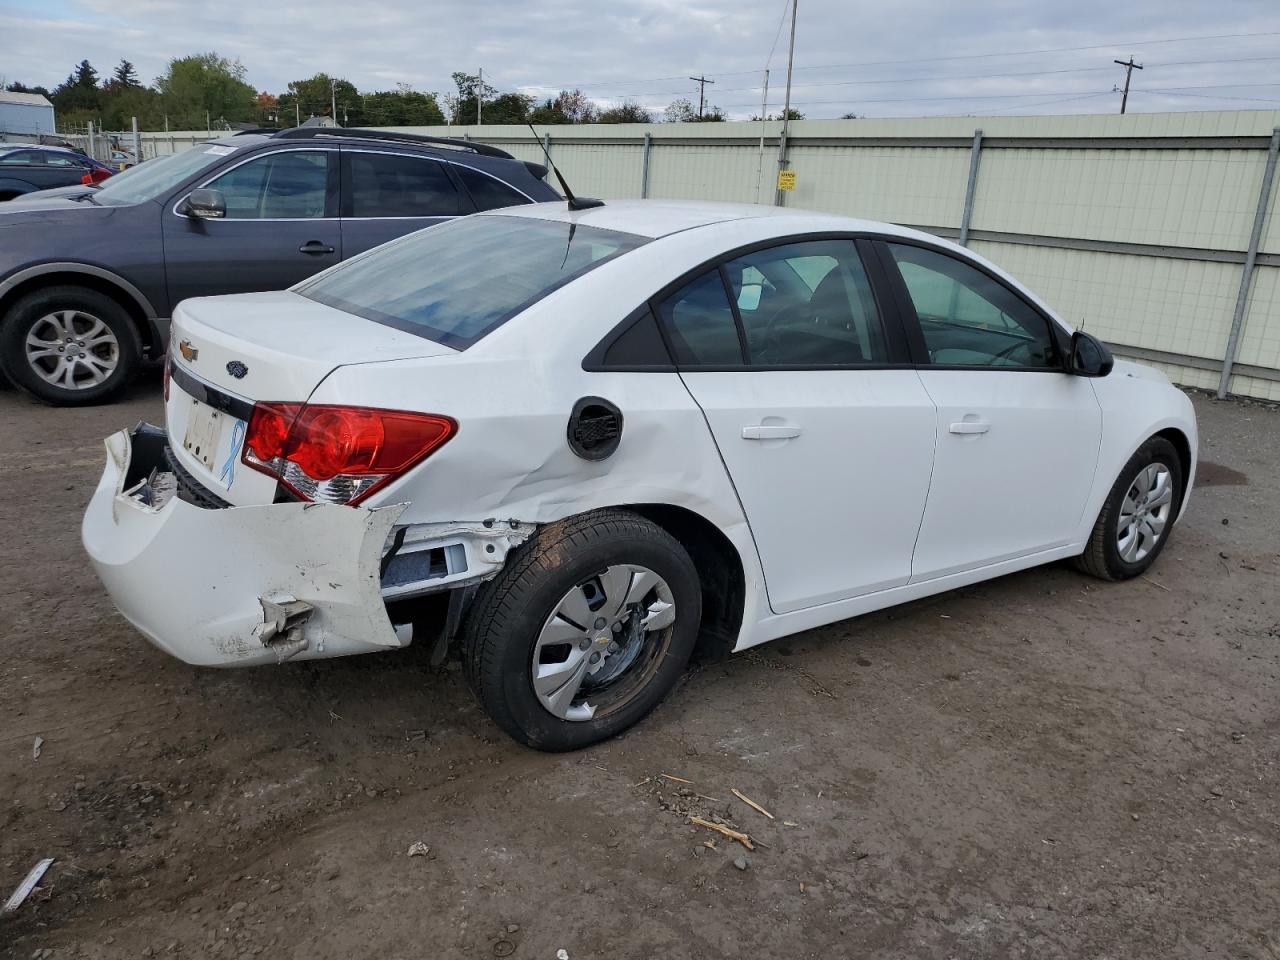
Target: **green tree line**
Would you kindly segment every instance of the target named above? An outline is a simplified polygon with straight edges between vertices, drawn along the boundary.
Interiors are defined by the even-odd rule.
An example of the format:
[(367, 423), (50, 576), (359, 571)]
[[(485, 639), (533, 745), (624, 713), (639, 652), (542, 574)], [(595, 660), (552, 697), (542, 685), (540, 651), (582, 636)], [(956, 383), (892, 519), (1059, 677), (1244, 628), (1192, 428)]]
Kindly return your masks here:
[[(361, 92), (350, 81), (322, 73), (289, 83), (285, 91), (275, 94), (258, 90), (248, 82), (246, 68), (238, 61), (211, 52), (171, 59), (164, 73), (149, 86), (140, 82), (134, 64), (123, 58), (104, 80), (88, 59), (77, 64), (64, 81), (52, 90), (12, 81), (6, 90), (44, 94), (54, 105), (58, 123), (71, 131), (91, 121), (107, 130), (126, 130), (135, 116), (142, 130), (226, 129), (238, 124), (283, 128), (336, 112), (336, 122), (343, 126), (427, 126), (447, 123), (474, 124), (479, 110), (484, 124), (535, 124), (689, 122), (716, 122), (728, 119), (720, 107), (706, 106), (700, 115), (688, 99), (677, 99), (659, 115), (632, 100), (602, 109), (580, 90), (562, 90), (557, 96), (543, 100), (517, 92), (503, 92), (470, 73), (458, 72), (451, 75), (457, 91), (444, 94), (418, 92), (401, 83), (395, 90)], [(804, 118), (792, 110), (792, 119)]]

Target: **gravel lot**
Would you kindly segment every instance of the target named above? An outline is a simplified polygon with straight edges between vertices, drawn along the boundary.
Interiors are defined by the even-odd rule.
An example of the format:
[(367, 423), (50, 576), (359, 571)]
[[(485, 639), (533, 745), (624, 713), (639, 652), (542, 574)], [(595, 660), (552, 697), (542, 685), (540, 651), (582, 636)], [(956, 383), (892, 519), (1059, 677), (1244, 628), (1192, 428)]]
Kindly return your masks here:
[[(432, 672), (422, 649), (328, 662), (225, 672), (192, 669), (150, 648), (112, 609), (79, 548), (79, 518), (100, 470), (104, 434), (162, 412), (154, 373), (116, 407), (55, 411), (0, 392), (0, 571), (0, 900), (41, 856), (58, 860), (16, 918), (0, 922), (0, 955), (19, 957), (454, 957), (581, 958), (660, 957), (1280, 957), (1280, 411), (1197, 398), (1205, 462), (1189, 515), (1146, 580), (1103, 585), (1062, 566), (1043, 568), (776, 642), (692, 672), (663, 708), (627, 736), (575, 755), (544, 756), (515, 746), (490, 724), (468, 694), (455, 664)], [(754, 852), (689, 822), (689, 814), (727, 819), (758, 841)], [(734, 797), (735, 788), (777, 816), (771, 821)]]

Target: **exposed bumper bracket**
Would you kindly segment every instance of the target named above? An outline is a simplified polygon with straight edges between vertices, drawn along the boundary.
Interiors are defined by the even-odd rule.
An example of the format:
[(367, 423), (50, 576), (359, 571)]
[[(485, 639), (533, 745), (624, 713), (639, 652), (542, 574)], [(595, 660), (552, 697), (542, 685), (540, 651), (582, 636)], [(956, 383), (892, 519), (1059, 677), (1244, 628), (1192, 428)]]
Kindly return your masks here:
[(288, 595), (277, 594), (258, 598), (264, 613), (264, 623), (255, 629), (254, 633), (266, 647), (274, 652), (280, 664), (309, 647), (303, 628), (315, 610), (312, 605)]

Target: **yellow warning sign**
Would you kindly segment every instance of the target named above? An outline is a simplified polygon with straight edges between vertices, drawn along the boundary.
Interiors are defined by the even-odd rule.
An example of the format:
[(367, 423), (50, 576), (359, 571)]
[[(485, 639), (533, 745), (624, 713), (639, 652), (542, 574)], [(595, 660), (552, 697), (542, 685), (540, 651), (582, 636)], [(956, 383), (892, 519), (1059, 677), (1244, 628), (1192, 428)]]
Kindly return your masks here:
[(778, 176), (777, 188), (782, 191), (794, 191), (796, 187), (797, 176), (795, 170), (780, 170)]

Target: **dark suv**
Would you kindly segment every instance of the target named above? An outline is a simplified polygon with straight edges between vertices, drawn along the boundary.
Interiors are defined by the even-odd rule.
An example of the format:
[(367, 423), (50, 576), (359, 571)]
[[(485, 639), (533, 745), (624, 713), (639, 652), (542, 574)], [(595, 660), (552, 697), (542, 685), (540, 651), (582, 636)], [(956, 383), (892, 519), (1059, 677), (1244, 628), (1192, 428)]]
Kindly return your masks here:
[(334, 128), (297, 128), (278, 132), (250, 132), (198, 145), (188, 151), (151, 160), (111, 178), (101, 187), (38, 193), (0, 206), (0, 368), (15, 384), (50, 404), (80, 404), (104, 401), (129, 382), (143, 356), (163, 356), (171, 308), (187, 297), (283, 289), (331, 265), (391, 239), (455, 216), (510, 205), (560, 199), (544, 181), (546, 167), (517, 160), (497, 148), (470, 141)]

